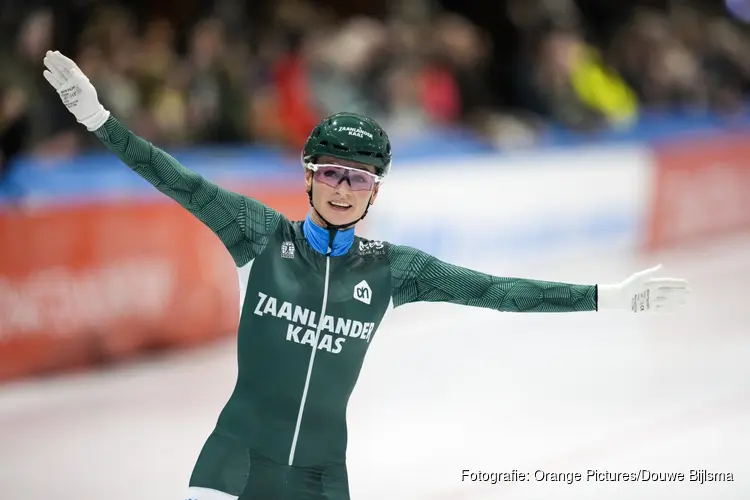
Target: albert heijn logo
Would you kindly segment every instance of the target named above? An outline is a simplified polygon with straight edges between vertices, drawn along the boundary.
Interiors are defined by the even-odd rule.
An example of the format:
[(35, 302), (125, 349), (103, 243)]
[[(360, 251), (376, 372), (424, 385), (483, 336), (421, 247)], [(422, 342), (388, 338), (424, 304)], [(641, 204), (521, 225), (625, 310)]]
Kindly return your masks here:
[(370, 287), (368, 283), (364, 280), (363, 280), (355, 286), (354, 291), (353, 298), (359, 301), (369, 305), (371, 302), (372, 292)]

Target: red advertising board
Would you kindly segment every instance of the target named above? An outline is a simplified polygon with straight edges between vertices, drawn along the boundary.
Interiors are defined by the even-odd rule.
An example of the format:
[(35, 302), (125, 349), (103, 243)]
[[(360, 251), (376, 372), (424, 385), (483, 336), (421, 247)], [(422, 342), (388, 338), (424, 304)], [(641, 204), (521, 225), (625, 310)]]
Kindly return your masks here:
[[(238, 319), (238, 278), (232, 259), (217, 237), (197, 219), (176, 203), (165, 197), (152, 202), (128, 201), (32, 209), (8, 209), (0, 213), (0, 380), (90, 366), (130, 357), (147, 349), (181, 347), (210, 340), (235, 331)], [(265, 187), (248, 193), (293, 219), (303, 218), (308, 208), (305, 192), (287, 187)]]
[(677, 144), (654, 147), (655, 179), (650, 221), (646, 241), (648, 250), (658, 250), (685, 244), (699, 243), (708, 239), (750, 230), (750, 134), (710, 137)]

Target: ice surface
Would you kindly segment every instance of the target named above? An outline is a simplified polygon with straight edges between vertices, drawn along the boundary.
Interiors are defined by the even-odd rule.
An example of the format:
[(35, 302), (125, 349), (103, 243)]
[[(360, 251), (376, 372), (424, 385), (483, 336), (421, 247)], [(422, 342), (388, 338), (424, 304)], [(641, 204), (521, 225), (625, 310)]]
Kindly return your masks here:
[[(392, 311), (375, 337), (350, 408), (349, 470), (354, 500), (609, 499), (746, 499), (750, 497), (750, 371), (750, 241), (741, 239), (694, 251), (643, 258), (614, 257), (513, 269), (484, 269), (491, 272), (579, 282), (612, 281), (661, 260), (665, 274), (688, 278), (693, 287), (690, 308), (678, 316), (660, 317), (617, 314), (514, 315), (441, 304), (419, 304)], [(236, 371), (233, 346), (230, 341), (199, 351), (92, 374), (18, 383), (0, 388), (0, 497), (15, 500), (182, 500), (194, 459), (232, 388)], [(463, 471), (581, 473), (584, 479), (576, 483), (539, 481), (494, 484), (462, 481)], [(685, 473), (684, 482), (586, 482), (587, 469), (615, 472)], [(734, 474), (734, 481), (699, 484), (686, 480), (691, 468)]]

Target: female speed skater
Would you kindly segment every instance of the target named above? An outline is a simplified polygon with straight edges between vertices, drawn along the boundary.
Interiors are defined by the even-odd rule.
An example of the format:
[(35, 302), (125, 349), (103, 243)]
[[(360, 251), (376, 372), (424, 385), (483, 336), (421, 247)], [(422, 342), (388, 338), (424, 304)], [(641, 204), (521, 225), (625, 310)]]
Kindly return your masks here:
[(241, 309), (237, 336), (238, 374), (235, 388), (198, 456), (188, 485), (187, 500), (348, 500), (350, 496), (346, 464), (347, 431), (346, 410), (368, 348), (388, 308), (421, 301), (444, 302), (511, 312), (566, 312), (620, 310), (636, 312), (670, 312), (683, 305), (689, 289), (685, 280), (653, 277), (658, 267), (637, 273), (618, 284), (573, 284), (493, 276), (446, 263), (418, 249), (354, 236), (354, 227), (373, 205), (391, 166), (392, 150), (387, 134), (371, 119), (351, 113), (339, 113), (322, 120), (311, 132), (301, 155), (311, 208), (304, 221), (294, 221), (253, 199), (221, 188), (181, 165), (167, 153), (134, 134), (99, 103), (96, 90), (74, 61), (56, 51), (46, 52), (44, 75), (69, 111), (127, 166), (208, 226), (225, 245), (238, 270)]

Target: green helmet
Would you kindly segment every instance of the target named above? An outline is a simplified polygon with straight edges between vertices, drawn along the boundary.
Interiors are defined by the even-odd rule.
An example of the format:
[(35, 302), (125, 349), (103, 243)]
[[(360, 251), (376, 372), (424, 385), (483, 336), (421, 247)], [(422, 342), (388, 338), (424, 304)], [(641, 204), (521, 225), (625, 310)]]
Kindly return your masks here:
[(318, 123), (309, 136), (304, 146), (302, 157), (303, 163), (312, 162), (318, 157), (325, 155), (345, 160), (352, 161), (375, 167), (377, 176), (384, 177), (390, 172), (392, 156), (390, 140), (385, 132), (373, 119), (353, 113), (343, 112), (329, 116)]

